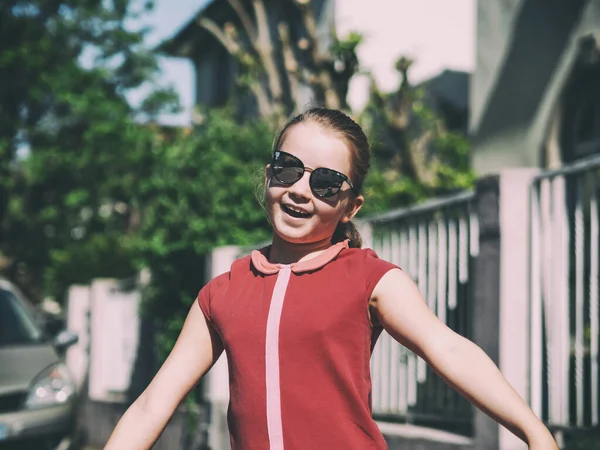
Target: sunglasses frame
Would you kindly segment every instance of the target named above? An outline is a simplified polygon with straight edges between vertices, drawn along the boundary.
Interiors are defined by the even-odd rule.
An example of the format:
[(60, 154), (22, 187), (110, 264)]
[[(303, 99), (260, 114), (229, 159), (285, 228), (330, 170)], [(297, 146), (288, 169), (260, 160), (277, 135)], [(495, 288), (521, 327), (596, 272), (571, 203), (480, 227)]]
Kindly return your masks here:
[[(299, 158), (287, 152), (276, 150), (273, 154), (271, 165), (271, 175), (280, 183), (291, 186), (301, 179), (306, 171), (310, 171), (310, 176), (309, 183), (311, 190), (316, 197), (321, 198), (330, 198), (340, 193), (341, 187), (334, 193), (330, 195), (321, 195), (316, 192), (312, 185), (313, 178), (312, 178), (316, 171), (325, 170), (332, 172), (343, 182), (345, 182), (355, 191), (354, 185), (346, 175), (336, 170), (323, 167), (315, 168), (307, 168)], [(280, 154), (297, 161), (299, 164), (298, 168), (302, 168), (302, 173), (298, 179), (291, 183), (285, 182), (278, 178), (278, 177), (275, 173), (274, 169), (277, 158)]]

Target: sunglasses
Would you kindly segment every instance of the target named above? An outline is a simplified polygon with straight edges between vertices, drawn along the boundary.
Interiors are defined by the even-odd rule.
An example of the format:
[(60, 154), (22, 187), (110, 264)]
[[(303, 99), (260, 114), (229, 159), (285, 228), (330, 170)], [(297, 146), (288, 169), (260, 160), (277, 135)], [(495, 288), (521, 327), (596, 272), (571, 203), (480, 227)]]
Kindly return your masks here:
[(272, 176), (279, 182), (286, 185), (292, 185), (302, 178), (306, 170), (310, 171), (309, 185), (314, 195), (320, 198), (329, 198), (336, 195), (340, 190), (343, 183), (347, 182), (354, 191), (354, 186), (347, 176), (333, 169), (323, 168), (310, 169), (305, 167), (302, 161), (293, 155), (278, 150), (274, 152), (271, 167)]

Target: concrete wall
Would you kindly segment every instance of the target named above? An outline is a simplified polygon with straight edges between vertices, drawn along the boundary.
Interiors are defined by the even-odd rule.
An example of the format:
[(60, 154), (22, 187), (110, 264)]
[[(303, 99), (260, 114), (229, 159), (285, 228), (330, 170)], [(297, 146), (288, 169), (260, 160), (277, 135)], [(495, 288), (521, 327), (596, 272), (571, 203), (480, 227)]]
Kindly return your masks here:
[[(474, 322), (474, 342), (481, 347), (500, 369), (504, 376), (522, 398), (529, 402), (529, 326), (530, 322), (529, 305), (529, 263), (528, 259), (529, 191), (531, 180), (537, 171), (528, 169), (507, 169), (499, 174), (481, 179), (477, 186), (476, 212), (479, 218), (480, 240), (479, 256), (475, 265)], [(506, 429), (495, 422), (481, 411), (476, 410), (474, 448), (484, 450), (525, 450), (527, 446)]]
[(475, 450), (474, 443), (472, 439), (443, 431), (431, 429), (404, 424), (390, 424), (380, 423), (379, 425), (390, 450)]
[[(143, 316), (137, 311), (141, 294), (129, 280), (125, 281), (102, 279), (93, 281), (90, 286), (74, 286), (70, 288), (67, 311), (67, 328), (79, 335), (79, 342), (67, 350), (66, 363), (75, 378), (79, 393), (79, 418), (78, 423), (84, 443), (94, 448), (103, 447), (123, 413), (148, 384), (156, 372), (157, 367), (154, 351), (155, 340), (153, 320)], [(178, 410), (153, 448), (157, 450), (196, 450), (206, 444), (206, 430), (201, 426), (207, 422), (204, 409), (192, 412), (182, 405)]]
[[(125, 411), (126, 404), (99, 402), (84, 398), (81, 405), (80, 415), (83, 419), (83, 438), (86, 445), (95, 449), (100, 449), (105, 445), (119, 419)], [(194, 427), (192, 423), (201, 423), (205, 420), (202, 415), (195, 415), (191, 417), (184, 408), (180, 408), (174, 415), (157, 442), (152, 448), (156, 450), (197, 450), (203, 448), (205, 438), (200, 427)]]
[(470, 127), (472, 131), (477, 130), (491, 94), (505, 62), (511, 42), (511, 35), (510, 31), (514, 28), (518, 15), (525, 0), (478, 0), (477, 5), (476, 52), (476, 68), (471, 78), (470, 99)]
[(565, 2), (538, 0), (516, 0), (510, 1), (480, 0), (478, 4), (477, 63), (471, 87), (471, 113), (470, 126), (474, 147), (473, 161), (476, 172), (483, 176), (506, 168), (529, 167), (540, 167), (542, 146), (549, 132), (552, 121), (552, 116), (556, 113), (561, 92), (572, 68), (580, 37), (600, 28), (600, 2), (596, 0), (576, 0)]
[[(597, 45), (600, 45), (600, 0), (591, 0), (585, 6), (575, 29), (566, 43), (565, 50), (548, 85), (545, 94), (535, 115), (532, 119), (527, 138), (527, 146), (540, 152), (544, 151), (543, 146), (558, 145), (557, 140), (562, 110), (561, 105), (561, 99), (565, 86), (575, 70), (576, 61), (582, 39), (593, 34), (597, 40)], [(561, 165), (560, 149), (546, 148), (549, 168), (555, 168)]]

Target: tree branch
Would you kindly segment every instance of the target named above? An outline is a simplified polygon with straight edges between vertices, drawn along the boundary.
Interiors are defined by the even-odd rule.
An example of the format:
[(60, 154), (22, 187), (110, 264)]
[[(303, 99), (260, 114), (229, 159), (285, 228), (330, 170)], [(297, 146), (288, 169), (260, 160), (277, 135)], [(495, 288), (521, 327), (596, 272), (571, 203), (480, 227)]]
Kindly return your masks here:
[(309, 43), (308, 47), (310, 48), (312, 60), (314, 61), (315, 67), (319, 65), (322, 58), (319, 47), (317, 27), (312, 8), (312, 0), (303, 1), (295, 0), (301, 13), (303, 25), (306, 32)]
[(292, 98), (296, 104), (300, 101), (300, 89), (298, 68), (299, 66), (298, 62), (291, 47), (289, 33), (289, 29), (286, 23), (280, 22), (278, 25), (279, 36), (282, 44), (282, 50), (284, 59), (284, 63), (290, 89), (290, 93)]
[(238, 55), (241, 49), (241, 46), (227, 35), (214, 21), (205, 17), (199, 17), (196, 22), (203, 28), (213, 35), (230, 53), (234, 56)]
[(334, 87), (332, 75), (333, 65), (331, 58), (324, 55), (320, 52), (319, 45), (317, 27), (312, 4), (312, 0), (296, 0), (296, 3), (301, 13), (303, 25), (307, 34), (308, 46), (308, 50), (310, 50), (309, 60), (312, 67), (310, 68), (314, 73), (309, 75), (315, 82), (312, 87), (319, 87), (326, 107), (340, 109), (345, 102), (342, 102)]
[(267, 74), (269, 87), (273, 100), (275, 104), (282, 105), (283, 97), (283, 91), (281, 79), (281, 75), (277, 67), (274, 56), (273, 47), (273, 43), (266, 9), (263, 0), (253, 0), (253, 4), (257, 23), (258, 31), (257, 39), (255, 45), (255, 49), (260, 56)]
[[(244, 51), (242, 47), (235, 38), (235, 30), (231, 27), (226, 31), (222, 30), (214, 21), (204, 17), (200, 17), (197, 21), (199, 25), (213, 35), (228, 51), (237, 61), (237, 62), (247, 70), (252, 70), (255, 63), (252, 55)], [(268, 117), (272, 115), (273, 111), (268, 95), (264, 88), (261, 84), (259, 80), (256, 80), (248, 85), (257, 100), (259, 111), (262, 117)]]
[(250, 89), (256, 98), (257, 100), (260, 115), (264, 118), (270, 118), (273, 114), (273, 109), (268, 96), (265, 90), (258, 80), (250, 84)]
[(228, 0), (229, 3), (235, 11), (239, 18), (248, 36), (250, 41), (253, 42), (256, 40), (256, 28), (252, 19), (245, 7), (240, 0)]

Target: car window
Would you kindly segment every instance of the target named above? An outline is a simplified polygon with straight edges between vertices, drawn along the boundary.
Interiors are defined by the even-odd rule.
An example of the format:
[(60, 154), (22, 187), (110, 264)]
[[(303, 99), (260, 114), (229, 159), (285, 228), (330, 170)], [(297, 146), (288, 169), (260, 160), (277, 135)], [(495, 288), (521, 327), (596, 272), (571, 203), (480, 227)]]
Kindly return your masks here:
[(11, 292), (0, 288), (0, 346), (4, 346), (24, 344), (39, 342), (42, 338), (42, 333), (17, 297)]

